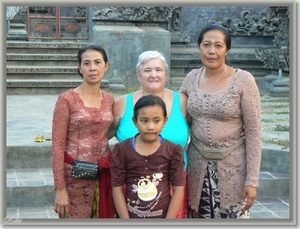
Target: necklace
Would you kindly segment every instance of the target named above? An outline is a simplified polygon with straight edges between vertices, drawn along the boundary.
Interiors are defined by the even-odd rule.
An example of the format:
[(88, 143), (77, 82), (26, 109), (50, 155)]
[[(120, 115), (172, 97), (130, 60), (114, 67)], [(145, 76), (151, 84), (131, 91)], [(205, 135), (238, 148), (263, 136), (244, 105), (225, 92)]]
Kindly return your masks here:
[[(225, 70), (223, 72), (211, 86), (207, 89), (206, 88), (206, 80), (205, 83), (204, 88), (205, 92), (204, 93), (204, 97), (207, 97), (208, 95), (209, 89), (210, 91), (213, 87), (219, 80), (224, 74), (225, 73), (227, 68), (226, 67), (225, 65)], [(205, 78), (207, 78), (206, 73), (205, 71)]]

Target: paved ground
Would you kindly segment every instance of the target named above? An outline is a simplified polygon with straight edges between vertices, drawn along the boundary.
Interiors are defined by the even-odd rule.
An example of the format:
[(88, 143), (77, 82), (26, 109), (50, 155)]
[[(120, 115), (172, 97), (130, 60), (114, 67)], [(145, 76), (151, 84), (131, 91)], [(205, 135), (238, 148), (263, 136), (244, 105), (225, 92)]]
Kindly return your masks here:
[[(47, 136), (51, 136), (51, 130), (53, 110), (57, 97), (54, 95), (32, 95), (20, 96), (12, 95), (7, 97), (7, 129), (6, 139), (7, 145), (17, 146), (22, 145), (27, 146), (41, 144), (51, 144), (51, 141), (40, 143), (35, 142), (34, 139), (38, 134), (43, 134)], [(264, 218), (268, 219), (285, 218), (289, 218), (289, 199), (271, 198), (265, 198), (261, 199), (258, 199), (252, 209), (252, 218)], [(56, 214), (54, 214), (52, 206), (44, 206), (46, 207), (22, 208), (7, 208), (7, 217), (28, 218), (57, 218)], [(9, 182), (18, 182), (16, 183), (33, 182), (30, 178), (30, 174), (23, 174), (23, 178), (17, 175), (12, 170), (7, 172)], [(42, 169), (39, 177), (34, 178), (35, 182), (43, 182), (49, 184), (53, 184), (53, 180), (46, 175), (52, 172), (48, 169)], [(290, 137), (285, 133), (279, 136), (278, 133), (274, 133), (274, 137), (278, 138), (287, 139)], [(267, 135), (272, 135), (272, 131), (264, 134)]]

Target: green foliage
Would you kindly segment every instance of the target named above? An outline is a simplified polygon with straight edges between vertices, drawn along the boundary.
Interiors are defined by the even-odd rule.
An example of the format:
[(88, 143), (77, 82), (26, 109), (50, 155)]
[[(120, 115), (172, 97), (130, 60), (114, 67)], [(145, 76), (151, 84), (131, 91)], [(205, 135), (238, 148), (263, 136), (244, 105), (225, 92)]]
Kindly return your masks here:
[(278, 118), (274, 119), (268, 118), (264, 118), (266, 119), (261, 119), (262, 122), (269, 123), (275, 123), (287, 121), (287, 119), (284, 119), (280, 118), (282, 119)]
[(282, 111), (281, 112), (277, 112), (274, 114), (289, 114), (289, 111)]
[(281, 146), (283, 146), (283, 148), (289, 148), (289, 140), (281, 140), (276, 138), (268, 139), (263, 138), (263, 143), (270, 144), (275, 144)]
[(282, 125), (280, 124), (276, 124), (275, 129), (273, 130), (278, 131), (289, 131), (289, 126)]

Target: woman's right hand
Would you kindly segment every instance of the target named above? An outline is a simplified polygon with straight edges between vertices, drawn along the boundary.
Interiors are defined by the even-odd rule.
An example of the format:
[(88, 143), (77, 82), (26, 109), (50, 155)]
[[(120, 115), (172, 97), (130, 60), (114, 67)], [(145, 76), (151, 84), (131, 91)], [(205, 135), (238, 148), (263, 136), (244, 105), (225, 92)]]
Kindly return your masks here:
[(66, 189), (66, 188), (62, 189), (56, 189), (56, 193), (55, 202), (54, 211), (59, 214), (59, 218), (69, 218), (70, 208), (70, 202), (69, 195)]

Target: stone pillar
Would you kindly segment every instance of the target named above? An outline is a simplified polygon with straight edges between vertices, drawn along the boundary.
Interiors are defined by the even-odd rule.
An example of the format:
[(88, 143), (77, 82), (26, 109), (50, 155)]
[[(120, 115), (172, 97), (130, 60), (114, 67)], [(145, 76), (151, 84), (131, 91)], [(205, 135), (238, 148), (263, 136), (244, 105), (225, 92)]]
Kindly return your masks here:
[(136, 65), (140, 54), (145, 51), (152, 50), (156, 50), (162, 53), (165, 57), (170, 69), (171, 49), (171, 36), (173, 32), (178, 30), (180, 26), (180, 7), (174, 6), (111, 6), (107, 7), (99, 6), (93, 6), (93, 34), (92, 40), (101, 45), (107, 50), (109, 60), (111, 60), (109, 69), (106, 76), (111, 79), (112, 82), (116, 82), (113, 72), (117, 69), (117, 82), (120, 78), (126, 86), (135, 89), (140, 86), (136, 74)]
[(114, 70), (117, 70), (118, 76), (123, 82), (126, 81), (126, 85), (130, 86), (132, 85), (136, 85), (135, 65), (137, 61), (138, 56), (142, 51), (146, 49), (145, 32), (139, 28), (134, 26), (122, 25), (93, 25), (93, 32), (94, 42), (102, 46), (106, 51), (108, 56), (109, 64), (109, 68), (106, 74), (107, 78), (112, 78), (114, 74)]
[(289, 79), (288, 77), (284, 77), (283, 79), (282, 71), (283, 70), (279, 69), (278, 74), (278, 78), (271, 83), (270, 86), (269, 91), (269, 95), (273, 97), (289, 97)]
[(156, 26), (136, 26), (125, 23), (127, 24), (109, 25), (102, 24), (93, 26), (93, 38), (95, 43), (101, 45), (107, 52), (110, 65), (106, 75), (113, 80), (114, 72), (116, 69), (118, 77), (123, 81), (122, 83), (129, 87), (135, 88), (140, 86), (136, 74), (136, 66), (139, 55), (143, 52), (149, 50), (156, 50), (162, 52), (165, 56), (170, 67), (170, 34), (168, 31)]
[[(170, 70), (171, 66), (170, 66), (171, 46), (171, 36), (170, 32), (161, 28), (157, 26), (145, 26), (141, 25), (143, 26), (137, 26), (145, 32), (145, 36), (146, 48), (147, 49), (143, 51), (150, 50), (155, 50), (160, 52), (165, 56), (169, 69), (169, 76), (170, 74)], [(168, 78), (167, 84), (171, 83), (170, 82), (170, 75)]]
[(27, 7), (25, 6), (10, 6), (6, 7), (6, 14), (7, 34), (7, 40), (27, 40), (26, 21), (27, 11)]
[(7, 34), (9, 34), (10, 30), (10, 22), (15, 16), (18, 12), (19, 11), (19, 7), (17, 6), (7, 6), (6, 9), (6, 22), (7, 30)]
[(126, 92), (126, 88), (124, 84), (123, 83), (122, 79), (118, 76), (118, 70), (113, 70), (113, 77), (110, 78), (109, 81), (110, 84), (109, 87), (111, 91), (116, 92), (124, 93)]

